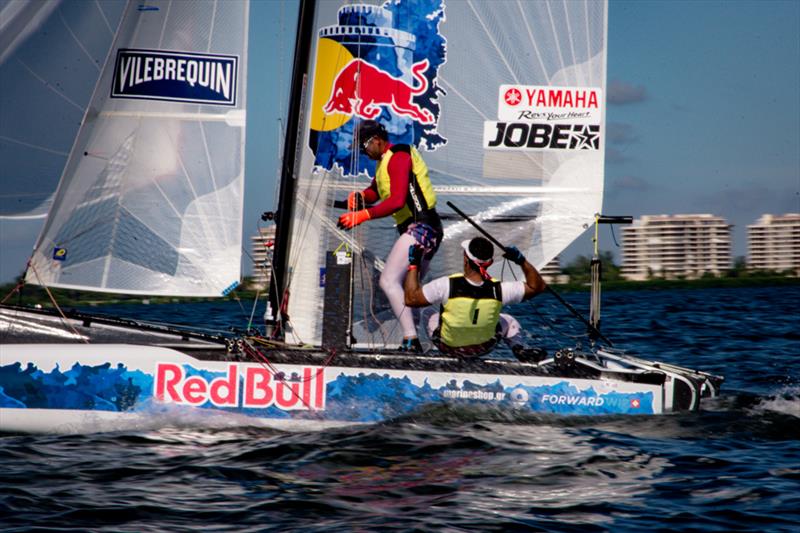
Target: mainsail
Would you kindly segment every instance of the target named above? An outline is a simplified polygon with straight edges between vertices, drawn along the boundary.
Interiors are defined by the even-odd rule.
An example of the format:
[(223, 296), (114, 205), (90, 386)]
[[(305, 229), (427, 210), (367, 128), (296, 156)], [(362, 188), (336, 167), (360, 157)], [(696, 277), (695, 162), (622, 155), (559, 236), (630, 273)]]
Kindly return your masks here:
[[(448, 199), (509, 244), (517, 245), (541, 269), (585, 230), (601, 209), (603, 188), (607, 3), (592, 0), (564, 2), (400, 0), (371, 4), (327, 0), (316, 3), (310, 77), (303, 111), (304, 123), (294, 175), (296, 182), (287, 271), (289, 328), (295, 340), (318, 345), (321, 339), (326, 260), (333, 251), (353, 251), (356, 259), (352, 295), (354, 322), (378, 322), (381, 293), (373, 279), (397, 235), (390, 218), (367, 223), (348, 233), (337, 230), (334, 223), (341, 212), (333, 207), (334, 200), (345, 198), (348, 191), (367, 187), (375, 164), (358, 152), (354, 133), (360, 120), (376, 119), (387, 127), (392, 142), (413, 144), (424, 154), (438, 197), (437, 209), (445, 218), (445, 240), (433, 263), (433, 276), (461, 270), (459, 242), (475, 232), (444, 205)], [(386, 343), (392, 332), (366, 327), (376, 344)]]
[(246, 1), (163, 1), (129, 2), (63, 174), (55, 200), (32, 257), (25, 279), (30, 283), (101, 291), (159, 295), (218, 296), (239, 282), (243, 198), (248, 7)]

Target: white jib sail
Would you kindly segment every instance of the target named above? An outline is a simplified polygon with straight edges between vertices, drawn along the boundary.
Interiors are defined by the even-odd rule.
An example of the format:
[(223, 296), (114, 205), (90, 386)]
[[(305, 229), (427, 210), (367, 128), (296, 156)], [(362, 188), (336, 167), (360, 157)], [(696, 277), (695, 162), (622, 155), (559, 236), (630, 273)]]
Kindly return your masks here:
[(138, 294), (198, 296), (217, 296), (239, 281), (243, 200), (248, 12), (247, 1), (204, 1), (186, 2), (165, 0), (129, 3), (64, 171), (56, 196), (26, 275), (26, 281), (50, 286)]

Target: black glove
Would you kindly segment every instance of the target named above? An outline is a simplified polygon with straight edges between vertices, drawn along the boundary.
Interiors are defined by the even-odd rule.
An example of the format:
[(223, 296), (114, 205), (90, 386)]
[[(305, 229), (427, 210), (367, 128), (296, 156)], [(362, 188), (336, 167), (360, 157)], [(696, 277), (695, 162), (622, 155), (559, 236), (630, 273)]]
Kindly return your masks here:
[(521, 266), (526, 260), (525, 258), (518, 248), (514, 246), (508, 246), (505, 250), (503, 257), (508, 260), (516, 264)]
[(424, 249), (420, 244), (409, 245), (408, 257), (409, 265), (420, 267), (422, 261), (424, 253)]

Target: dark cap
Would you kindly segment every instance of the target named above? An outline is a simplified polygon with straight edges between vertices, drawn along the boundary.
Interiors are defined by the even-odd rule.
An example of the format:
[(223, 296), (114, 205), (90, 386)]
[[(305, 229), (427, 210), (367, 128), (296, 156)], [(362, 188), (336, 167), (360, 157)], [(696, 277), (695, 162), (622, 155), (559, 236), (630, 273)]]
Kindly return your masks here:
[(374, 120), (363, 120), (358, 126), (358, 138), (360, 142), (364, 142), (374, 136), (376, 136), (384, 140), (388, 140), (388, 134), (386, 128), (378, 122)]

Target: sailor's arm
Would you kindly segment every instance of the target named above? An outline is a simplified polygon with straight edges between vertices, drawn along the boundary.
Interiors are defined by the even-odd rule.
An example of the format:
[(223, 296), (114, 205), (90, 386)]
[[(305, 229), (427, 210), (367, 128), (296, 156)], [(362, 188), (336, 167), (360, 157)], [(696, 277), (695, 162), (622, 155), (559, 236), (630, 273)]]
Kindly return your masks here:
[(514, 246), (507, 246), (503, 257), (520, 266), (525, 276), (524, 287), (524, 293), (523, 300), (527, 300), (543, 292), (546, 288), (546, 284), (536, 268), (526, 260), (522, 253)]
[(389, 216), (403, 208), (405, 204), (409, 188), (409, 177), (412, 168), (410, 156), (402, 151), (394, 154), (389, 162), (387, 170), (390, 178), (390, 189), (389, 196), (382, 201), (368, 208), (370, 218), (380, 218)]
[(405, 304), (409, 307), (422, 307), (430, 305), (424, 295), (419, 277), (419, 268), (415, 265), (410, 265), (406, 274), (404, 282), (404, 290)]
[(523, 300), (527, 300), (545, 291), (546, 287), (546, 284), (536, 268), (526, 260), (520, 265), (525, 276), (525, 292)]
[(409, 256), (408, 258), (409, 264), (403, 284), (405, 304), (410, 307), (423, 307), (431, 304), (425, 296), (420, 281), (419, 268), (422, 262), (424, 251), (421, 246), (416, 244), (409, 247)]

